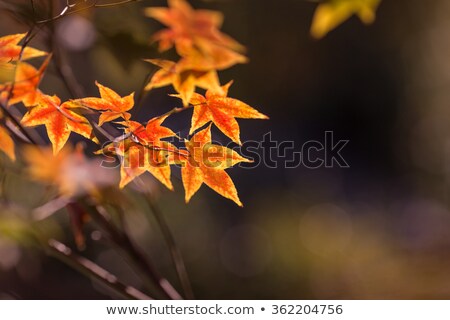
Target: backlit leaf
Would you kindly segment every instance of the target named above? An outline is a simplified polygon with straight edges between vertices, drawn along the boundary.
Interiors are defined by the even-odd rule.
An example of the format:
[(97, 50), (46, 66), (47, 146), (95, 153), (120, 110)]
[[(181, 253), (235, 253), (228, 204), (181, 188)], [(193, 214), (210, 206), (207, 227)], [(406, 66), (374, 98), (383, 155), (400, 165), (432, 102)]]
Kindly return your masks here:
[(229, 67), (237, 63), (243, 63), (247, 61), (246, 57), (239, 53), (243, 51), (244, 47), (235, 40), (223, 33), (219, 30), (223, 21), (223, 15), (219, 12), (208, 10), (194, 10), (186, 0), (168, 0), (169, 8), (147, 8), (144, 14), (157, 20), (168, 27), (154, 35), (153, 40), (159, 42), (159, 49), (162, 51), (168, 50), (174, 45), (179, 55), (183, 57), (189, 57), (196, 54), (197, 63), (206, 64), (212, 69), (221, 69)]
[(37, 105), (29, 109), (22, 119), (21, 123), (25, 126), (32, 126), (45, 125), (48, 136), (53, 146), (53, 151), (55, 154), (59, 152), (68, 140), (71, 132), (77, 133), (89, 139), (91, 138), (92, 128), (87, 119), (73, 110), (75, 106), (70, 103), (65, 103), (61, 105), (60, 99), (56, 96), (52, 96), (42, 95)]
[(364, 24), (371, 24), (375, 20), (376, 10), (381, 1), (382, 0), (328, 0), (318, 5), (313, 20), (311, 28), (311, 34), (313, 37), (318, 39), (324, 37), (329, 32), (351, 17), (353, 15), (357, 15)]
[(190, 101), (194, 108), (191, 124), (190, 134), (195, 133), (193, 132), (211, 121), (226, 135), (236, 143), (241, 144), (240, 137), (240, 128), (235, 118), (260, 119), (268, 119), (268, 117), (243, 102), (239, 100), (227, 97), (228, 93), (228, 90), (232, 83), (231, 82), (224, 86), (223, 86), (221, 91), (217, 92), (210, 90), (207, 91), (205, 96), (195, 93), (193, 95)]
[(155, 88), (163, 87), (171, 84), (179, 94), (184, 106), (187, 106), (195, 91), (196, 86), (197, 87), (207, 90), (221, 91), (219, 79), (216, 70), (204, 71), (198, 71), (191, 69), (186, 69), (182, 64), (170, 61), (153, 59), (151, 60), (145, 60), (162, 68), (156, 72), (145, 89), (148, 90)]
[(43, 51), (39, 50), (26, 46), (23, 51), (21, 58), (20, 55), (22, 50), (22, 46), (18, 44), (26, 37), (26, 32), (21, 34), (17, 34), (4, 36), (5, 37), (0, 37), (0, 61), (17, 61), (20, 57), (22, 61), (23, 60), (27, 60), (33, 58), (43, 56), (48, 54)]
[(34, 146), (29, 146), (25, 148), (23, 153), (28, 166), (27, 170), (32, 179), (48, 185), (54, 186), (58, 189), (60, 196), (69, 197), (88, 193), (92, 195), (96, 195), (99, 188), (110, 185), (116, 182), (114, 176), (109, 169), (101, 169), (99, 161), (87, 159), (84, 154), (82, 148), (78, 146), (74, 149), (69, 145), (62, 148), (60, 152), (56, 154), (49, 148), (41, 148)]
[(8, 132), (7, 129), (2, 126), (0, 126), (0, 150), (2, 150), (11, 160), (15, 160), (15, 147), (14, 142)]
[(133, 108), (134, 104), (134, 93), (124, 97), (122, 97), (110, 88), (104, 86), (97, 82), (96, 83), (100, 93), (101, 98), (94, 97), (82, 98), (84, 99), (71, 100), (70, 103), (74, 105), (80, 105), (91, 109), (100, 111), (99, 123), (100, 127), (103, 123), (112, 121), (120, 117), (126, 120), (130, 119), (131, 115), (127, 112)]
[(234, 201), (238, 206), (243, 206), (239, 199), (237, 191), (233, 182), (229, 176), (224, 170), (240, 162), (252, 162), (248, 159), (244, 158), (234, 151), (226, 147), (215, 145), (211, 143), (211, 126), (208, 127), (198, 132), (188, 141), (186, 141), (186, 146), (189, 154), (185, 159), (182, 169), (182, 180), (185, 190), (185, 199), (187, 203), (204, 183), (212, 189), (224, 197)]
[(14, 82), (5, 83), (0, 85), (0, 95), (2, 99), (6, 99), (11, 91), (12, 94), (9, 98), (9, 105), (12, 105), (21, 102), (28, 107), (35, 106), (38, 102), (42, 93), (38, 88), (50, 61), (52, 55), (49, 55), (38, 70), (31, 65), (25, 62), (20, 62), (17, 66), (15, 73), (15, 78)]
[(125, 126), (125, 132), (130, 136), (122, 141), (112, 143), (105, 147), (104, 152), (108, 152), (121, 156), (121, 175), (120, 188), (122, 188), (145, 172), (149, 172), (169, 189), (174, 190), (170, 180), (171, 172), (169, 157), (170, 154), (177, 153), (178, 149), (170, 143), (161, 139), (175, 136), (175, 133), (170, 129), (161, 125), (167, 116), (154, 118), (148, 121), (146, 126), (134, 121), (126, 121), (118, 123)]

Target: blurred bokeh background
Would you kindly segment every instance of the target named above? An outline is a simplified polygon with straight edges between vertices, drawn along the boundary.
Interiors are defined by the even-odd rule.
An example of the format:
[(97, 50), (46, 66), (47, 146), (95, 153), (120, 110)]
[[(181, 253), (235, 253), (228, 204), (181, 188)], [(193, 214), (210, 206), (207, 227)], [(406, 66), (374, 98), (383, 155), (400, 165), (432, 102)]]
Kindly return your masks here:
[[(175, 193), (156, 187), (158, 203), (181, 246), (197, 299), (380, 299), (450, 298), (450, 125), (450, 1), (382, 0), (374, 25), (366, 27), (355, 16), (319, 41), (310, 38), (309, 30), (316, 3), (302, 0), (212, 0), (191, 2), (194, 6), (222, 11), (226, 17), (223, 30), (247, 46), (250, 64), (236, 66), (221, 73), (221, 82), (235, 80), (229, 96), (243, 100), (269, 116), (271, 121), (241, 121), (242, 140), (260, 141), (268, 131), (276, 141), (294, 141), (297, 152), (306, 141), (324, 139), (325, 131), (333, 131), (335, 139), (350, 140), (342, 153), (350, 168), (285, 169), (283, 159), (272, 153), (278, 168), (229, 169), (245, 207), (241, 209), (204, 186), (189, 205), (185, 204), (179, 172), (174, 173)], [(173, 53), (161, 54), (149, 42), (150, 36), (162, 26), (143, 16), (142, 9), (147, 6), (166, 6), (165, 0), (146, 0), (120, 7), (91, 10), (57, 21), (53, 36), (73, 69), (81, 91), (88, 95), (97, 95), (95, 79), (123, 94), (139, 90), (149, 73), (156, 70), (141, 58), (173, 57)], [(108, 291), (42, 252), (15, 242), (0, 234), (0, 297), (26, 299), (83, 299), (115, 298)], [(136, 198), (136, 204), (128, 209), (126, 219), (134, 237), (170, 279), (177, 283), (164, 242), (145, 205)], [(140, 287), (140, 280), (111, 248), (97, 238), (94, 226), (87, 226), (88, 246), (83, 254), (128, 282)], [(0, 35), (28, 31), (21, 21), (32, 13), (28, 1), (0, 1)], [(4, 169), (6, 176), (2, 184), (3, 196), (34, 206), (46, 192)], [(178, 101), (167, 96), (172, 88), (151, 91), (134, 115), (142, 122), (177, 105)], [(49, 233), (74, 247), (67, 214), (61, 210), (44, 223)], [(71, 96), (51, 67), (43, 83), (43, 91), (66, 98)], [(167, 121), (168, 126), (187, 136), (190, 114), (180, 114)], [(32, 45), (48, 50), (49, 33), (45, 29)], [(3, 209), (0, 224), (13, 223), (10, 214)], [(58, 13), (65, 1), (54, 1), (54, 13)], [(43, 18), (48, 1), (35, 1), (42, 10)], [(227, 142), (218, 132), (214, 132), (216, 140)], [(126, 191), (133, 197), (133, 188)]]

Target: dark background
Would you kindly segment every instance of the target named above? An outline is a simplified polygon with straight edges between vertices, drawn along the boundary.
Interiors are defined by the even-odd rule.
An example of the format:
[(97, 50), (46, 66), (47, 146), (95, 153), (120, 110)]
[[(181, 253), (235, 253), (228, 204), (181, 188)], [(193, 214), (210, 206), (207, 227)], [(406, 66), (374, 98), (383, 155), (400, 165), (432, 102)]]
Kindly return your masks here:
[[(275, 141), (293, 141), (297, 152), (309, 140), (324, 141), (325, 131), (332, 131), (336, 140), (350, 140), (342, 153), (350, 168), (284, 168), (283, 159), (272, 152), (278, 168), (261, 165), (251, 170), (229, 169), (245, 207), (241, 209), (204, 186), (188, 205), (184, 204), (183, 190), (178, 172), (174, 173), (175, 193), (159, 190), (159, 206), (166, 215), (184, 254), (197, 299), (321, 299), (384, 298), (405, 299), (450, 297), (450, 216), (448, 199), (449, 147), (450, 41), (450, 5), (448, 1), (382, 0), (374, 25), (365, 26), (355, 16), (319, 41), (310, 38), (309, 31), (316, 3), (300, 0), (264, 1), (254, 0), (224, 1), (191, 1), (195, 7), (221, 10), (225, 16), (224, 31), (247, 46), (250, 62), (220, 73), (222, 84), (234, 79), (230, 94), (270, 116), (270, 121), (240, 120), (242, 141), (259, 141), (269, 131)], [(164, 5), (164, 1), (142, 1), (136, 4), (92, 11), (60, 20), (56, 25), (60, 33), (59, 43), (73, 69), (83, 92), (97, 96), (94, 79), (124, 94), (139, 90), (147, 74), (156, 70), (140, 58), (174, 57), (173, 52), (161, 54), (149, 42), (150, 35), (161, 28), (160, 24), (142, 16), (142, 7)], [(0, 295), (6, 298), (44, 299), (91, 299), (113, 297), (107, 291), (56, 261), (32, 249), (20, 247), (0, 236)], [(157, 227), (130, 208), (128, 222), (134, 236), (168, 276), (177, 282)], [(107, 245), (90, 240), (85, 255), (138, 287), (140, 281)], [(135, 115), (141, 122), (162, 113), (180, 103), (167, 95), (171, 87), (151, 91)], [(0, 12), (1, 35), (26, 31), (26, 27), (6, 12)], [(70, 95), (50, 69), (42, 90), (69, 99)], [(190, 114), (180, 114), (167, 121), (168, 126), (186, 136)], [(54, 218), (63, 230), (69, 230), (66, 213), (60, 212)], [(47, 36), (45, 31), (34, 44), (45, 49)], [(71, 244), (71, 232), (61, 232), (60, 238)], [(27, 11), (28, 1), (19, 2), (21, 10)], [(215, 140), (228, 141), (214, 130)]]

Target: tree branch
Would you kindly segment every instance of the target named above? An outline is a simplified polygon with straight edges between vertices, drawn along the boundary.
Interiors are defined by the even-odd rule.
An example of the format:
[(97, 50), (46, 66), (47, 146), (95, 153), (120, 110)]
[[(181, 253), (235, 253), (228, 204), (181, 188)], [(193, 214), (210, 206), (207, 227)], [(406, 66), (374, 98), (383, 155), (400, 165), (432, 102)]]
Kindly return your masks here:
[(145, 199), (153, 214), (160, 228), (166, 243), (169, 249), (173, 263), (175, 267), (176, 271), (184, 292), (187, 299), (194, 299), (194, 296), (191, 284), (183, 258), (181, 252), (169, 227), (162, 213), (158, 207), (154, 202), (150, 194), (145, 194)]
[(95, 208), (90, 206), (87, 208), (89, 213), (92, 218), (100, 227), (106, 231), (110, 238), (110, 240), (122, 250), (143, 274), (149, 276), (152, 281), (163, 293), (167, 298), (175, 300), (183, 299), (181, 296), (170, 283), (168, 280), (162, 277), (150, 261), (146, 258), (144, 253), (136, 246), (126, 232), (122, 231), (115, 227), (115, 225), (110, 222), (106, 216), (106, 211), (103, 206), (97, 205)]
[(75, 253), (68, 247), (64, 244), (54, 239), (50, 239), (48, 242), (48, 247), (45, 248), (46, 252), (50, 255), (65, 263), (85, 275), (93, 279), (106, 286), (115, 292), (128, 299), (148, 300), (152, 300), (154, 299), (133, 287), (125, 284), (118, 280), (117, 277), (110, 273), (93, 262)]
[(104, 8), (117, 6), (130, 3), (141, 1), (142, 0), (123, 0), (125, 1), (120, 1), (112, 3), (104, 4), (98, 4), (98, 1), (96, 1), (92, 4), (85, 6), (81, 8), (70, 11), (69, 10), (77, 6), (75, 5), (66, 5), (63, 9), (60, 14), (51, 18), (43, 20), (37, 21), (36, 20), (36, 24), (45, 24), (49, 22), (55, 21), (67, 16), (70, 15), (77, 13), (93, 8)]

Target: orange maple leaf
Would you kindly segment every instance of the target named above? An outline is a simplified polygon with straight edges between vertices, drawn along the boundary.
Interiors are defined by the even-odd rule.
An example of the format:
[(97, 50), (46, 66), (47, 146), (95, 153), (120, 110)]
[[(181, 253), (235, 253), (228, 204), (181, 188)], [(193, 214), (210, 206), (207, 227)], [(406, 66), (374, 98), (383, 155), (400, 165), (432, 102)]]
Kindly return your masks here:
[(91, 109), (101, 111), (101, 114), (99, 118), (99, 124), (100, 126), (107, 122), (112, 121), (116, 119), (121, 117), (126, 120), (130, 120), (131, 114), (127, 112), (133, 108), (134, 104), (134, 92), (127, 96), (122, 97), (110, 88), (104, 86), (97, 82), (96, 83), (100, 93), (100, 98), (95, 97), (91, 97), (74, 100), (71, 100), (71, 103), (78, 104)]
[(1, 99), (6, 99), (11, 90), (12, 93), (9, 99), (9, 105), (12, 105), (21, 102), (28, 107), (35, 106), (43, 93), (38, 88), (50, 61), (52, 55), (49, 55), (45, 60), (39, 69), (37, 69), (33, 66), (24, 62), (20, 62), (17, 66), (15, 73), (15, 80), (11, 84), (11, 82), (0, 85), (0, 95)]
[(140, 144), (147, 145), (157, 146), (161, 143), (161, 139), (176, 136), (176, 134), (169, 128), (162, 126), (162, 123), (167, 119), (168, 115), (157, 117), (150, 119), (145, 126), (138, 122), (132, 121), (126, 121), (119, 123), (125, 126), (125, 132), (131, 134)]
[[(204, 96), (197, 93), (194, 93), (190, 101), (190, 103), (194, 108), (191, 124), (190, 135), (198, 129), (210, 121), (211, 121), (227, 136), (237, 143), (241, 145), (240, 136), (240, 128), (235, 118), (260, 119), (268, 119), (268, 117), (250, 106), (239, 100), (227, 97), (229, 88), (232, 83), (232, 81), (221, 87), (221, 91), (219, 92), (208, 90)], [(181, 98), (178, 94), (173, 96)]]
[(229, 175), (223, 170), (241, 162), (250, 162), (252, 161), (243, 157), (233, 150), (219, 145), (215, 145), (211, 143), (211, 124), (208, 127), (198, 132), (188, 141), (186, 141), (186, 146), (189, 153), (184, 162), (182, 168), (182, 180), (185, 190), (185, 198), (186, 204), (199, 189), (203, 183), (224, 197), (234, 201), (238, 206), (243, 206), (239, 199), (237, 191), (233, 182)]
[(15, 154), (15, 147), (14, 142), (6, 128), (2, 126), (0, 126), (0, 150), (2, 150), (11, 160), (15, 160), (16, 159)]
[(168, 116), (156, 117), (148, 121), (146, 126), (134, 121), (126, 121), (118, 123), (125, 126), (125, 131), (130, 137), (123, 140), (118, 143), (112, 143), (107, 146), (104, 151), (116, 154), (122, 157), (120, 174), (121, 173), (120, 189), (124, 187), (133, 180), (145, 172), (149, 172), (169, 189), (173, 191), (173, 186), (170, 179), (171, 171), (168, 155), (172, 153), (177, 153), (178, 149), (170, 143), (161, 139), (177, 135), (172, 130), (161, 125)]
[(29, 109), (20, 122), (25, 126), (30, 126), (45, 125), (48, 136), (53, 146), (53, 151), (56, 155), (60, 151), (67, 141), (72, 131), (90, 139), (92, 138), (92, 128), (86, 118), (74, 111), (77, 106), (71, 103), (61, 103), (60, 99), (56, 96), (52, 96), (42, 95), (37, 105)]
[(152, 59), (150, 60), (144, 60), (162, 68), (153, 75), (151, 80), (145, 89), (146, 91), (156, 88), (172, 85), (179, 94), (184, 106), (187, 106), (195, 91), (195, 88), (198, 87), (207, 90), (214, 90), (216, 91), (221, 90), (219, 79), (216, 70), (204, 71), (198, 71), (191, 69), (187, 69), (178, 63), (166, 60)]
[(14, 79), (16, 67), (14, 63), (10, 62), (0, 61), (0, 83), (5, 83), (12, 82)]
[(25, 160), (29, 165), (27, 169), (32, 179), (48, 184), (57, 186), (59, 189), (61, 194), (72, 195), (71, 188), (72, 190), (72, 182), (67, 180), (62, 174), (61, 170), (72, 153), (72, 149), (70, 146), (63, 148), (58, 154), (54, 154), (50, 148), (41, 148), (34, 146), (29, 146), (23, 149), (23, 153)]
[(209, 66), (213, 69), (222, 69), (227, 68), (237, 63), (245, 63), (248, 59), (238, 52), (246, 49), (235, 40), (218, 30), (223, 22), (223, 16), (220, 12), (208, 10), (195, 10), (184, 0), (168, 0), (169, 8), (148, 8), (144, 11), (146, 15), (157, 20), (168, 27), (154, 35), (153, 40), (159, 42), (159, 48), (161, 52), (170, 49), (174, 44), (178, 53), (184, 57), (189, 57), (195, 54), (197, 62), (200, 58), (205, 65)]
[(170, 164), (168, 155), (173, 152), (177, 152), (177, 148), (171, 144), (165, 141), (158, 142), (158, 147), (151, 145), (144, 145), (135, 141), (129, 137), (123, 140), (109, 144), (97, 153), (98, 154), (118, 155), (121, 159), (120, 177), (121, 177), (119, 187), (123, 188), (132, 181), (144, 173), (148, 172), (165, 185), (168, 189), (173, 190), (172, 184), (170, 180), (171, 172)]
[(80, 144), (74, 149), (70, 144), (62, 148), (58, 154), (54, 154), (51, 148), (42, 148), (34, 146), (27, 146), (23, 151), (24, 157), (28, 165), (27, 170), (32, 179), (57, 187), (61, 196), (70, 197), (88, 193), (94, 195), (98, 195), (98, 189), (105, 186), (111, 185), (116, 182), (114, 176), (105, 169), (100, 168), (100, 161), (87, 159)]
[[(27, 60), (33, 58), (43, 56), (48, 54), (46, 52), (29, 47), (25, 47), (22, 52), (22, 48), (23, 47), (17, 44), (26, 37), (26, 33), (21, 33), (23, 34), (8, 35), (0, 38), (0, 61), (16, 61), (20, 58), (23, 60)], [(23, 55), (20, 57), (21, 51)]]
[[(151, 146), (147, 146), (129, 141), (125, 141), (121, 144), (125, 146), (119, 148), (124, 150), (123, 151), (120, 175), (121, 175), (120, 188), (124, 188), (127, 184), (145, 172), (149, 172), (169, 189), (173, 191), (173, 186), (170, 179), (171, 173), (170, 163), (167, 160), (167, 151), (157, 148)], [(166, 142), (161, 142), (161, 146), (169, 143)], [(176, 147), (170, 145), (171, 149)]]

